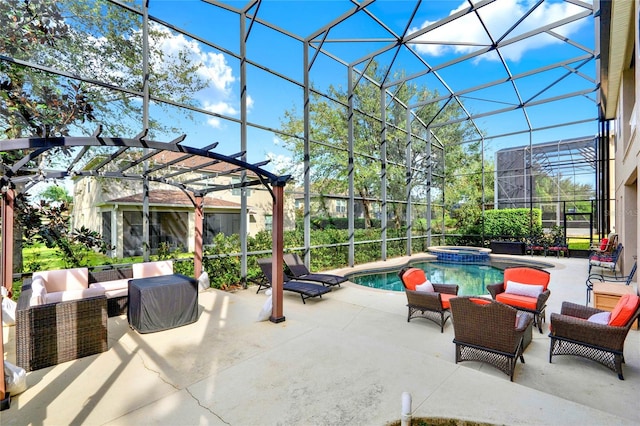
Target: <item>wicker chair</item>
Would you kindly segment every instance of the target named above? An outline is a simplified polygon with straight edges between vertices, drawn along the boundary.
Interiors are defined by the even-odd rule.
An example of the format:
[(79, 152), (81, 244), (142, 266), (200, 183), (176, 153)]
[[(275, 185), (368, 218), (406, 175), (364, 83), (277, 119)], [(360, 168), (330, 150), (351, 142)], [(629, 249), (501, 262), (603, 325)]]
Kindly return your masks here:
[(449, 300), (457, 295), (460, 286), (453, 284), (439, 284), (433, 283), (434, 292), (414, 291), (416, 283), (409, 278), (409, 274), (415, 274), (420, 277), (418, 280), (424, 282), (426, 278), (423, 271), (417, 268), (405, 267), (400, 270), (398, 274), (405, 289), (408, 310), (407, 323), (413, 318), (421, 317), (432, 321), (439, 325), (442, 333), (446, 322), (450, 318)]
[(455, 337), (453, 341), (456, 346), (456, 363), (464, 361), (478, 361), (488, 363), (508, 375), (512, 381), (518, 357), (524, 363), (523, 351), (525, 346), (526, 332), (530, 336), (533, 314), (526, 312), (521, 312), (510, 306), (488, 299), (469, 297), (457, 297), (450, 300)]
[[(532, 267), (523, 267), (517, 266), (504, 269), (504, 282), (496, 284), (488, 285), (487, 289), (493, 298), (499, 302), (512, 306), (519, 310), (530, 312), (534, 315), (534, 324), (542, 334), (542, 328), (541, 323), (545, 321), (545, 317), (546, 303), (550, 295), (550, 290), (547, 288), (550, 281), (550, 272), (541, 269)], [(536, 298), (509, 294), (505, 291), (508, 281), (543, 286), (543, 291)]]
[(627, 322), (622, 326), (613, 326), (587, 321), (594, 314), (606, 312), (598, 309), (568, 302), (563, 302), (560, 313), (551, 313), (551, 323), (549, 360), (551, 364), (553, 355), (573, 355), (593, 360), (603, 365), (617, 373), (619, 379), (623, 381), (622, 365), (625, 361), (623, 353), (625, 339), (632, 325), (640, 313), (640, 306), (637, 307)]
[(107, 331), (107, 299), (105, 295), (76, 300), (52, 303), (35, 306), (30, 306), (31, 290), (31, 279), (26, 279), (16, 309), (16, 364), (28, 371), (36, 370), (108, 350)]

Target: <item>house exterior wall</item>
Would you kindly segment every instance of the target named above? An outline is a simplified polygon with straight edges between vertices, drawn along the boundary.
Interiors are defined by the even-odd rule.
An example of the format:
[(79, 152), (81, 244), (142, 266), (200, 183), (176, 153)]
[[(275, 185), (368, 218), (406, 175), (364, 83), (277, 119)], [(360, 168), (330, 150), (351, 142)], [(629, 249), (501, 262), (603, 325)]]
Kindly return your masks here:
[[(74, 191), (74, 209), (72, 213), (72, 225), (74, 229), (83, 226), (95, 231), (102, 233), (102, 212), (111, 212), (111, 220), (112, 224), (111, 239), (116, 248), (111, 254), (115, 257), (123, 257), (128, 254), (123, 252), (124, 242), (124, 228), (125, 224), (123, 212), (128, 211), (142, 211), (141, 203), (117, 203), (108, 201), (142, 193), (142, 185), (128, 181), (124, 182), (90, 177), (84, 177), (75, 180)], [(272, 197), (268, 190), (261, 187), (250, 187), (248, 191), (247, 207), (248, 205), (247, 229), (248, 235), (254, 235), (265, 228), (272, 214)], [(229, 206), (217, 206), (205, 196), (205, 214), (216, 213), (235, 213), (240, 214), (241, 197), (239, 191), (225, 190), (210, 194), (214, 198), (237, 204), (237, 207)], [(177, 211), (188, 212), (187, 237), (188, 246), (186, 251), (193, 252), (195, 248), (195, 213), (192, 207), (183, 205), (150, 205), (150, 212), (166, 212)], [(295, 229), (295, 219), (294, 200), (285, 200), (285, 217), (284, 230)], [(151, 182), (150, 191), (157, 190), (167, 190), (176, 191), (175, 187), (159, 183)], [(232, 177), (219, 178), (217, 183), (222, 185), (231, 183)]]
[(624, 246), (622, 267), (626, 276), (639, 251), (640, 231), (638, 224), (640, 207), (638, 193), (638, 171), (640, 167), (640, 136), (638, 126), (640, 122), (640, 106), (637, 102), (640, 98), (640, 88), (638, 84), (640, 76), (637, 65), (640, 58), (638, 44), (639, 1), (635, 0), (634, 4), (633, 19), (629, 22), (628, 33), (628, 41), (633, 48), (630, 56), (625, 58), (614, 125), (614, 136), (615, 174), (613, 181), (615, 200), (615, 217), (616, 229), (620, 236), (620, 241)]

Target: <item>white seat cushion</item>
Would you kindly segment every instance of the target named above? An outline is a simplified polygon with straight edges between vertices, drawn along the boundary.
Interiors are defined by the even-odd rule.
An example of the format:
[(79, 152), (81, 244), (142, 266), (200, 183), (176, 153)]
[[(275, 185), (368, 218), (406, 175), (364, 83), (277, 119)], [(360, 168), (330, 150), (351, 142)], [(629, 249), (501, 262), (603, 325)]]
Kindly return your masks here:
[(111, 291), (125, 289), (123, 290), (128, 290), (128, 285), (129, 279), (119, 279), (121, 280), (116, 280), (101, 282), (90, 284), (89, 288), (99, 288), (104, 289), (105, 292), (109, 292)]
[(46, 303), (57, 303), (59, 302), (76, 300), (93, 297), (104, 295), (105, 293), (104, 289), (96, 288), (87, 288), (79, 290), (72, 290), (60, 292), (48, 293), (46, 296)]

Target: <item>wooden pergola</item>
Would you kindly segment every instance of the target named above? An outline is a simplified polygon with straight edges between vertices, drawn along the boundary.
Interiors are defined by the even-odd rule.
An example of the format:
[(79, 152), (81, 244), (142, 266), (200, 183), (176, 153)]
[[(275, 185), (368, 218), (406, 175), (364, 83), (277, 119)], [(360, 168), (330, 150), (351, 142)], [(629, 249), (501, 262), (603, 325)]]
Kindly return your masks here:
[[(272, 246), (273, 273), (272, 308), (271, 321), (277, 323), (285, 320), (283, 309), (283, 265), (284, 187), (290, 179), (290, 175), (278, 176), (262, 168), (268, 161), (252, 164), (244, 160), (245, 153), (241, 152), (230, 156), (220, 154), (213, 151), (217, 143), (201, 148), (195, 148), (183, 145), (184, 135), (170, 142), (162, 142), (145, 139), (147, 132), (143, 132), (134, 138), (122, 138), (102, 137), (99, 129), (94, 135), (87, 137), (39, 137), (4, 140), (0, 141), (0, 152), (20, 152), (13, 164), (2, 163), (0, 182), (2, 226), (2, 244), (0, 256), (0, 278), (2, 285), (11, 295), (13, 282), (13, 250), (14, 202), (19, 189), (25, 191), (39, 181), (81, 177), (85, 176), (139, 181), (143, 182), (143, 212), (146, 242), (145, 247), (149, 246), (148, 218), (149, 214), (149, 182), (157, 182), (173, 186), (186, 193), (193, 204), (195, 215), (194, 274), (196, 278), (202, 273), (203, 249), (204, 195), (217, 191), (244, 188), (259, 185), (264, 187), (271, 193), (273, 201)], [(221, 184), (212, 181), (212, 177), (204, 174), (199, 178), (193, 178), (199, 168), (210, 166), (219, 163), (227, 163), (230, 167), (225, 174), (242, 172), (242, 179), (239, 183)], [(163, 151), (180, 153), (177, 159), (164, 163), (155, 163), (150, 168), (148, 161)], [(46, 159), (57, 150), (67, 150), (69, 160), (64, 166), (56, 165)], [(189, 170), (169, 173), (168, 168), (179, 161), (182, 165), (189, 160), (195, 165)], [(0, 396), (5, 394), (5, 384), (3, 379), (0, 383)], [(135, 160), (131, 161), (126, 152), (135, 152)], [(0, 377), (4, 377), (4, 365), (0, 363)], [(243, 271), (246, 270), (246, 252), (243, 256)], [(102, 161), (87, 161), (95, 159), (97, 154)], [(148, 260), (148, 249), (145, 253), (145, 260)], [(0, 340), (0, 349), (4, 349)]]

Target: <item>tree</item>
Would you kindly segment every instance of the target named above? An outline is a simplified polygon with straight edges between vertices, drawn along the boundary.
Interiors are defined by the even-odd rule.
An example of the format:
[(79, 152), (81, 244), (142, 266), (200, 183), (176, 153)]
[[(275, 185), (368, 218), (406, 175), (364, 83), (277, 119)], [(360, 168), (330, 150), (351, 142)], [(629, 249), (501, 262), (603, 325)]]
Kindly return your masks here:
[[(107, 1), (61, 0), (45, 0), (33, 1), (23, 0), (0, 3), (0, 18), (9, 25), (0, 26), (0, 47), (3, 53), (12, 58), (29, 61), (106, 84), (141, 92), (143, 86), (141, 17)], [(0, 86), (2, 97), (0, 101), (0, 125), (7, 138), (26, 137), (46, 133), (52, 135), (68, 135), (71, 128), (79, 128), (90, 134), (95, 130), (96, 122), (102, 123), (106, 131), (117, 136), (140, 133), (141, 127), (142, 105), (139, 98), (128, 91), (119, 91), (0, 60)], [(150, 77), (154, 96), (193, 105), (192, 94), (206, 87), (206, 82), (197, 71), (201, 64), (190, 60), (189, 51), (184, 46), (173, 52), (163, 51), (163, 40), (171, 36), (170, 32), (156, 25), (150, 25)], [(166, 123), (151, 120), (150, 129), (170, 131)]]
[(66, 188), (56, 185), (52, 185), (47, 187), (44, 191), (39, 194), (40, 198), (48, 202), (53, 202), (71, 204), (73, 200), (73, 198), (68, 192)]
[[(310, 106), (310, 155), (312, 171), (311, 177), (314, 188), (325, 194), (346, 194), (348, 189), (348, 114), (347, 103), (348, 94), (344, 89), (330, 85), (325, 97), (313, 91)], [(353, 78), (357, 84), (354, 91), (354, 184), (356, 195), (362, 202), (366, 227), (371, 226), (371, 199), (381, 197), (381, 155), (380, 88), (368, 80)], [(436, 161), (436, 169), (447, 171), (446, 181), (449, 189), (456, 186), (455, 173), (473, 167), (479, 169), (480, 150), (477, 146), (465, 147), (461, 144), (472, 129), (465, 121), (434, 129), (436, 140), (443, 141), (447, 153), (450, 148), (455, 154), (449, 154), (444, 158), (434, 153), (431, 157), (427, 156), (428, 132), (432, 131), (415, 119), (412, 123), (412, 149), (411, 154), (413, 195), (420, 199), (428, 183), (427, 172)], [(406, 145), (406, 106), (409, 102), (423, 101), (437, 97), (438, 93), (408, 82), (395, 89), (394, 98), (389, 97), (386, 112), (386, 127), (387, 191), (389, 200), (406, 201), (405, 149)], [(284, 134), (291, 134), (299, 137), (282, 137), (293, 154), (295, 164), (304, 160), (304, 144), (301, 138), (303, 127), (303, 117), (294, 109), (285, 112), (280, 124)], [(431, 103), (415, 112), (424, 124), (436, 120), (445, 121), (458, 115), (460, 111), (451, 103), (442, 108), (438, 103)], [(368, 74), (376, 81), (382, 81), (387, 72), (372, 61), (368, 68)], [(392, 203), (395, 224), (398, 229), (404, 217), (402, 202)], [(397, 72), (393, 77), (403, 77), (403, 72)], [(443, 187), (441, 193), (450, 192)]]
[[(127, 136), (138, 134), (142, 128), (142, 101), (133, 92), (142, 90), (144, 80), (142, 65), (143, 46), (140, 16), (108, 1), (60, 0), (13, 0), (0, 3), (0, 51), (8, 60), (0, 58), (0, 137), (13, 138), (40, 136), (64, 136), (78, 132), (91, 135), (100, 123), (108, 135)], [(205, 87), (206, 82), (197, 71), (201, 64), (190, 59), (188, 48), (183, 46), (170, 52), (163, 50), (163, 41), (171, 37), (171, 33), (157, 25), (150, 25), (149, 79), (154, 96), (188, 104), (195, 103), (192, 95)], [(21, 248), (22, 230), (18, 226), (14, 232), (14, 268), (21, 270)], [(150, 131), (176, 132), (168, 124), (171, 120), (158, 121), (151, 118), (149, 124)], [(2, 153), (3, 160), (10, 160), (24, 156), (22, 152)], [(21, 65), (20, 61), (32, 62), (47, 71)], [(64, 76), (67, 72), (87, 80), (102, 82), (98, 84)], [(125, 1), (133, 7), (139, 7), (138, 2)], [(107, 86), (118, 86), (126, 90), (113, 90)]]

